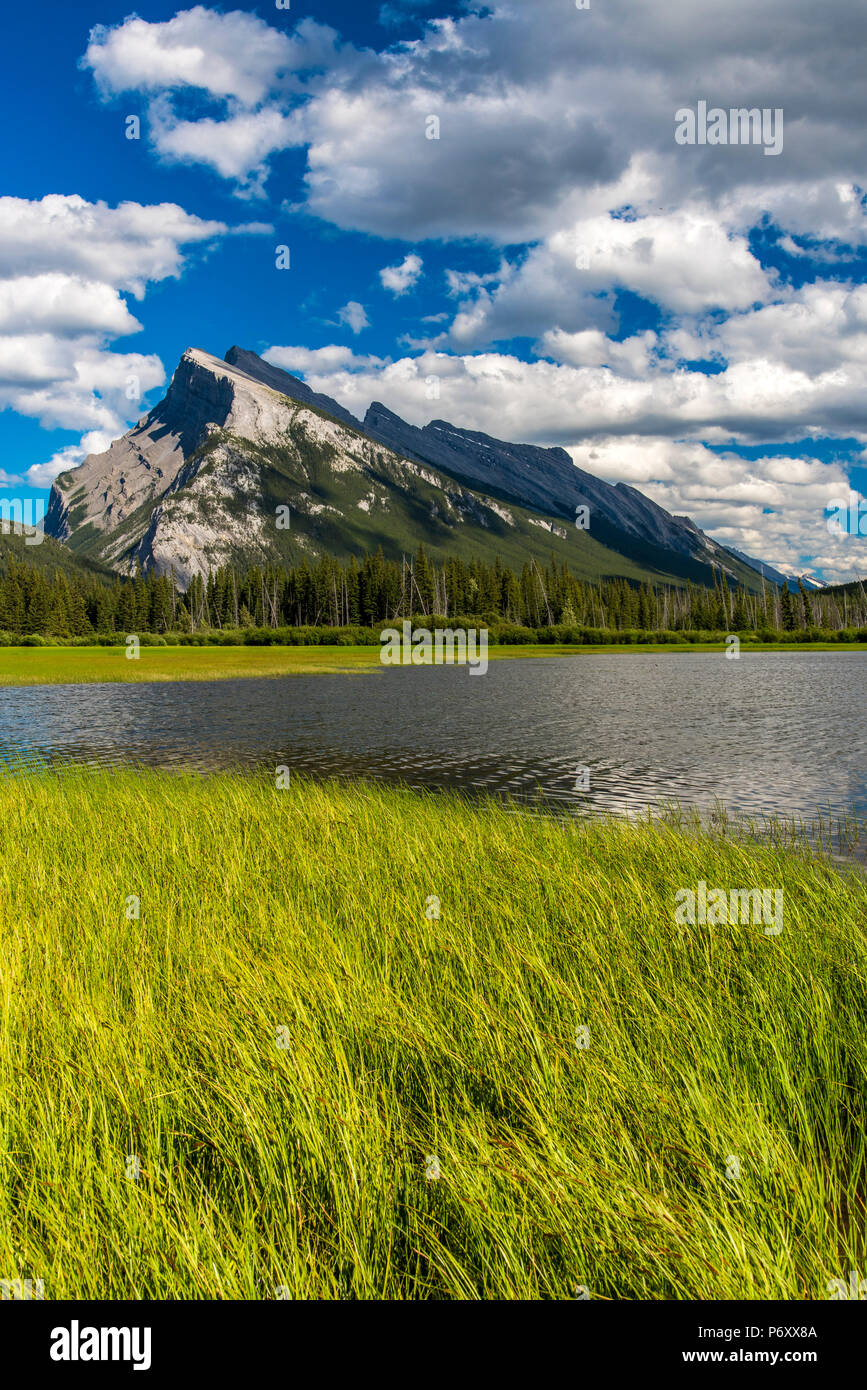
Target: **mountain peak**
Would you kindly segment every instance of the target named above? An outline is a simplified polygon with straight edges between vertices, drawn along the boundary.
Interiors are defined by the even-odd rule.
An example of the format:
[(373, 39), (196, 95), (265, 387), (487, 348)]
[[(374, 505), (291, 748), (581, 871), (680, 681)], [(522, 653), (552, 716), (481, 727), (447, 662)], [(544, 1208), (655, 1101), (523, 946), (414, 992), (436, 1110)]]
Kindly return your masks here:
[(243, 373), (248, 377), (302, 404), (311, 406), (335, 417), (358, 431), (363, 429), (362, 423), (334, 399), (313, 391), (304, 381), (281, 368), (272, 365), (252, 351), (233, 345), (225, 355), (225, 362)]
[(373, 423), (376, 419), (381, 418), (396, 421), (400, 420), (400, 417), (381, 402), (375, 399), (369, 406), (364, 418), (364, 424)]

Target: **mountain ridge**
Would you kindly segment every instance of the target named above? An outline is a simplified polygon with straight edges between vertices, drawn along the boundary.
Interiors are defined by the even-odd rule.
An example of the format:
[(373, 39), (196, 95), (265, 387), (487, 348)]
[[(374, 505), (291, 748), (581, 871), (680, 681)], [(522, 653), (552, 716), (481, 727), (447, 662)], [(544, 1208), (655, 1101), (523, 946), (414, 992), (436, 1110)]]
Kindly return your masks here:
[[(251, 373), (265, 368), (262, 380), (291, 382), (333, 413), (339, 412), (357, 428), (404, 457), (436, 466), (461, 481), (496, 492), (499, 497), (574, 521), (577, 508), (585, 504), (612, 526), (638, 539), (694, 558), (725, 563), (724, 556), (733, 556), (754, 571), (756, 564), (707, 537), (690, 518), (671, 514), (627, 483), (609, 484), (577, 467), (565, 448), (506, 443), (482, 432), (463, 429), (439, 418), (422, 427), (411, 426), (381, 402), (372, 401), (361, 423), (329, 396), (315, 395), (307, 385), (248, 351), (232, 347), (225, 359)], [(499, 462), (499, 476), (492, 477), (493, 454)], [(617, 549), (616, 540), (608, 532), (605, 543)], [(459, 452), (450, 440), (456, 439), (463, 447)]]
[[(585, 575), (712, 583), (715, 569), (751, 586), (760, 582), (754, 570), (701, 532), (688, 518), (674, 518), (627, 484), (610, 485), (576, 468), (565, 450), (509, 443), (438, 420), (419, 430), (375, 401), (362, 422), (336, 401), (246, 349), (234, 345), (221, 360), (198, 348), (185, 349), (163, 399), (108, 449), (56, 478), (45, 521), (46, 533), (119, 572), (174, 571), (182, 585), (220, 564), (356, 553), (381, 545), (395, 555), (423, 544), (434, 553), (497, 554), (513, 565), (554, 554)], [(590, 533), (575, 528), (575, 508), (590, 506)], [(275, 518), (288, 510), (292, 519), (284, 532)]]

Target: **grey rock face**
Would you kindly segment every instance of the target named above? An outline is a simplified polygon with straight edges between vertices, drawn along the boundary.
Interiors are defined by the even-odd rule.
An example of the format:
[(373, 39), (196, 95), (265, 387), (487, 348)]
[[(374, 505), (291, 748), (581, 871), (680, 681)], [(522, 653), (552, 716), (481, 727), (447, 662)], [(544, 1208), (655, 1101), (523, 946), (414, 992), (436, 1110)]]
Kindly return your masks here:
[(325, 395), (313, 392), (303, 381), (289, 373), (266, 362), (253, 352), (234, 346), (226, 353), (225, 361), (239, 370), (252, 380), (257, 381), (298, 402), (328, 413), (359, 431), (363, 431), (362, 423), (336, 401)]
[(66, 542), (74, 531), (89, 525), (102, 532), (112, 532), (142, 506), (156, 502), (175, 480), (190, 456), (202, 445), (210, 428), (224, 426), (232, 406), (233, 392), (229, 379), (211, 371), (208, 355), (190, 349), (183, 355), (164, 399), (145, 418), (103, 453), (88, 456), (78, 468), (58, 476), (52, 489), (45, 524), (46, 533)]

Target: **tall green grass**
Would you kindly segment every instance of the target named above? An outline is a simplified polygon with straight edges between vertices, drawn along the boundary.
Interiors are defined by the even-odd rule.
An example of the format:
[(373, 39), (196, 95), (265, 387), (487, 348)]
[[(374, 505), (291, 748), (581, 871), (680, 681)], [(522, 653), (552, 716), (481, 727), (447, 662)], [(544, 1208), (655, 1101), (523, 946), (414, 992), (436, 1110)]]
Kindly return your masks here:
[[(573, 1298), (582, 1287), (595, 1299), (826, 1298), (827, 1279), (865, 1271), (865, 883), (800, 852), (712, 838), (687, 828), (602, 822), (574, 825), (450, 797), (295, 780), (283, 791), (265, 777), (74, 773), (0, 780), (0, 1278), (44, 1278), (46, 1298), (272, 1298), (276, 1296), (340, 1298)], [(775, 938), (756, 927), (676, 927), (674, 893), (702, 879), (715, 886), (785, 888), (785, 931)]]

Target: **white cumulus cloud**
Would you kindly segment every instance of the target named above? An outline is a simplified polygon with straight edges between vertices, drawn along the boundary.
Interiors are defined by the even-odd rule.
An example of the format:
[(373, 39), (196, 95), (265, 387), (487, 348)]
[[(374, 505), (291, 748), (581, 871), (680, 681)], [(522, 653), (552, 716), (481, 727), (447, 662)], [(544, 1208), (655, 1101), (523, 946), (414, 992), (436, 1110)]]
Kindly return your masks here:
[(379, 274), (382, 285), (397, 296), (403, 295), (417, 283), (422, 273), (423, 261), (417, 254), (411, 253), (404, 258), (402, 263), (392, 266), (387, 266), (380, 270)]
[(358, 301), (350, 301), (338, 311), (338, 320), (350, 328), (353, 334), (357, 335), (364, 329), (370, 326), (369, 320), (363, 306)]

